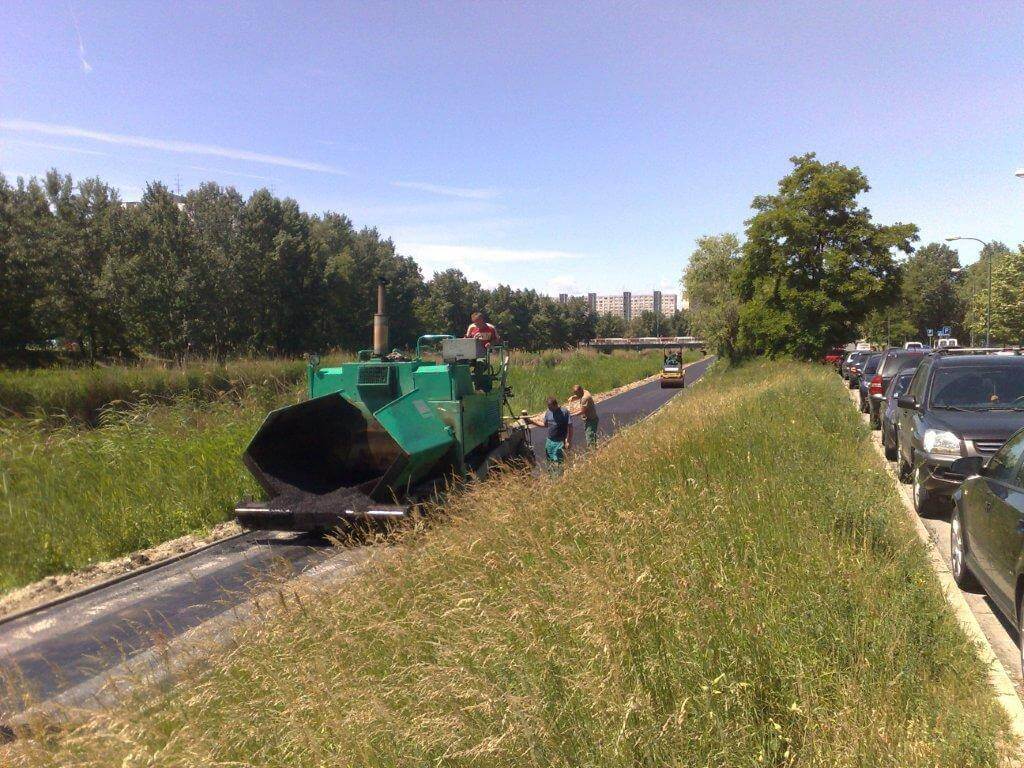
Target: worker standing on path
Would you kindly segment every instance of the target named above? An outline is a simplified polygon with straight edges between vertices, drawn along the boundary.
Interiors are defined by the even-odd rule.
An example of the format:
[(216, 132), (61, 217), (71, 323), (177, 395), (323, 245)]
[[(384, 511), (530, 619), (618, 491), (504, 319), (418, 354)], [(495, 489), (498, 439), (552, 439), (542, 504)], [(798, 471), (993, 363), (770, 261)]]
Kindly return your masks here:
[(483, 342), (485, 347), (489, 347), (500, 342), (500, 337), (495, 327), (486, 321), (485, 316), (480, 312), (474, 312), (471, 316), (472, 323), (469, 326), (465, 335), (466, 338), (477, 338)]
[(589, 449), (597, 446), (599, 419), (592, 394), (581, 385), (576, 384), (568, 401), (570, 403), (578, 403), (580, 407), (580, 413), (583, 423), (586, 442)]
[(565, 455), (571, 448), (573, 429), (570, 415), (567, 409), (559, 406), (557, 399), (552, 396), (547, 399), (547, 408), (541, 421), (533, 419), (524, 419), (530, 424), (548, 429), (548, 435), (544, 445), (549, 469), (553, 474), (561, 474), (564, 467)]

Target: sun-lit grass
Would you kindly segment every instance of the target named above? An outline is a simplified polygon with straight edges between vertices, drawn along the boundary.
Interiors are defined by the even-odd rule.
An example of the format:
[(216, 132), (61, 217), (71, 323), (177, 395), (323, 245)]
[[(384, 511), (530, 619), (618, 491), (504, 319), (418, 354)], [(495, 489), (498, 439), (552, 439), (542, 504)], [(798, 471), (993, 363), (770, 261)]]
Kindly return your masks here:
[(270, 405), (268, 401), (248, 398), (243, 401), (195, 406), (189, 403), (108, 413), (102, 426), (89, 430), (67, 425), (58, 429), (19, 418), (0, 422), (0, 591), (52, 574), (70, 571), (190, 532), (202, 530), (224, 520), (242, 495), (257, 490), (238, 457)]
[(948, 610), (885, 473), (870, 449), (868, 432), (828, 373), (814, 366), (775, 362), (722, 371), (572, 468), (561, 480), (498, 478), (453, 503), (452, 518), (379, 553), (365, 572), (340, 584), (296, 587), (240, 628), (230, 648), (205, 654), (205, 667), (163, 692), (146, 690), (72, 732), (13, 744), (7, 756), (12, 765), (517, 766), (996, 766), (1003, 723), (979, 662)]
[[(122, 405), (100, 411), (97, 427), (86, 427), (79, 420), (58, 421), (52, 417), (0, 419), (0, 591), (131, 552), (189, 532), (199, 531), (229, 518), (236, 502), (244, 495), (259, 493), (240, 460), (242, 451), (268, 410), (301, 397), (303, 388), (286, 376), (240, 375), (235, 382), (247, 381), (253, 384), (222, 393), (187, 394), (172, 399), (169, 404)], [(512, 377), (518, 394), (515, 406), (541, 410), (547, 391), (565, 393), (579, 379), (598, 392), (644, 376), (652, 370), (650, 356), (602, 356), (584, 353), (546, 353), (531, 355), (517, 353)], [(121, 388), (131, 377), (124, 368), (113, 383)], [(279, 361), (266, 361), (265, 371), (283, 370)], [(100, 388), (87, 389), (101, 401)], [(254, 360), (250, 371), (261, 370)]]

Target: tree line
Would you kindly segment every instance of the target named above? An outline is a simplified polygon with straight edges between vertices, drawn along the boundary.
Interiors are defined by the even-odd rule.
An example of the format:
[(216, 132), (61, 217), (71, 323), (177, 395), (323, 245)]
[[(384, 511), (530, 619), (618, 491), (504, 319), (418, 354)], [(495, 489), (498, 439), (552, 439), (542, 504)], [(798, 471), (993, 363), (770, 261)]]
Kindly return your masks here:
[[(408, 347), (421, 332), (463, 333), (474, 310), (483, 310), (511, 344), (527, 349), (569, 346), (593, 336), (605, 319), (594, 316), (582, 298), (560, 303), (537, 292), (502, 286), (486, 290), (453, 268), (425, 280), (414, 259), (397, 254), (394, 243), (372, 228), (356, 229), (349, 218), (340, 213), (309, 214), (294, 201), (261, 188), (246, 199), (233, 188), (206, 183), (180, 197), (160, 182), (149, 183), (139, 203), (124, 204), (115, 189), (96, 177), (76, 182), (53, 170), (42, 179), (10, 181), (0, 174), (0, 341), (0, 352), (66, 343), (89, 357), (134, 357), (142, 353), (179, 359), (189, 355), (222, 358), (239, 354), (292, 356), (327, 348), (359, 349), (370, 344), (377, 277), (388, 279), (391, 344)], [(631, 330), (644, 331), (656, 323), (652, 314), (634, 319)], [(661, 322), (674, 330), (686, 323), (682, 317)]]
[(858, 203), (858, 196), (869, 190), (868, 180), (859, 168), (822, 162), (812, 153), (792, 158), (793, 170), (779, 181), (777, 194), (756, 196), (752, 204), (754, 215), (746, 222), (745, 241), (730, 233), (700, 238), (683, 275), (693, 332), (732, 360), (758, 354), (815, 359), (825, 350), (863, 337), (878, 344), (901, 345), (904, 340), (927, 341), (927, 331), (949, 326), (961, 345), (984, 342), (988, 301), (987, 279), (990, 262), (992, 273), (991, 343), (1020, 345), (1024, 339), (1024, 245), (1015, 251), (998, 242), (986, 246), (977, 262), (962, 268), (956, 250), (944, 243), (931, 243), (915, 249), (919, 230), (912, 224), (881, 225), (874, 221), (869, 210)]

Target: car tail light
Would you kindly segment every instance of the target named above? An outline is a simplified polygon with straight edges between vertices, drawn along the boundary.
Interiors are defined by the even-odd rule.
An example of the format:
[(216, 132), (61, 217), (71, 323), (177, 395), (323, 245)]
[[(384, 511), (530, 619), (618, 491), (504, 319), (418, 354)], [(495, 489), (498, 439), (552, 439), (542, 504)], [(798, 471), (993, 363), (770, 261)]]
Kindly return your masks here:
[(883, 394), (882, 377), (877, 373), (871, 380), (869, 384), (869, 392), (873, 395), (879, 395)]

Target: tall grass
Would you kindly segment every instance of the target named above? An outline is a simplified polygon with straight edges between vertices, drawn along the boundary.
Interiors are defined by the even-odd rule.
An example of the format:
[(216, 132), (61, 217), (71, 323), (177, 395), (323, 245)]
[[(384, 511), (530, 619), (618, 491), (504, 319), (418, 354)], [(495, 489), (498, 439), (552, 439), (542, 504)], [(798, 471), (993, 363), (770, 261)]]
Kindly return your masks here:
[(555, 480), (498, 479), (459, 499), (450, 521), (379, 553), (365, 572), (339, 585), (304, 588), (240, 627), (235, 642), (167, 692), (147, 690), (62, 737), (16, 743), (7, 757), (16, 766), (170, 765), (387, 766), (996, 766), (1003, 723), (973, 649), (952, 618), (856, 414), (829, 374), (814, 366), (775, 363), (750, 365), (721, 373)]
[(302, 360), (276, 359), (239, 359), (223, 365), (211, 362), (193, 363), (183, 367), (151, 365), (37, 369), (0, 371), (0, 413), (40, 417), (61, 417), (96, 423), (104, 410), (129, 407), (144, 402), (158, 402), (186, 396), (198, 400), (213, 400), (228, 394), (239, 396), (256, 389), (267, 389), (279, 393), (293, 390), (305, 377), (306, 365)]
[[(56, 426), (53, 417), (0, 419), (0, 592), (55, 573), (67, 572), (227, 520), (242, 495), (259, 492), (240, 461), (241, 453), (267, 411), (299, 397), (300, 388), (283, 375), (271, 384), (254, 372), (287, 370), (280, 361), (251, 362), (252, 375), (234, 379), (237, 388), (210, 402), (213, 393), (179, 396), (168, 405), (144, 404), (101, 409), (96, 427), (85, 428), (73, 419)], [(547, 392), (566, 393), (573, 383), (581, 380), (596, 392), (645, 376), (653, 369), (651, 356), (601, 356), (584, 353), (544, 353), (540, 355), (517, 354), (512, 383), (517, 390), (516, 407), (541, 411)], [(80, 390), (60, 385), (63, 394), (90, 392), (100, 402), (106, 398), (99, 387), (86, 386)], [(122, 370), (112, 381), (115, 388), (124, 386), (129, 374)], [(247, 390), (240, 386), (243, 381), (254, 382)]]
[(23, 418), (0, 421), (0, 591), (21, 585), (48, 575), (70, 571), (225, 521), (240, 497), (258, 490), (238, 458), (271, 404), (269, 397), (195, 406), (185, 401), (169, 407), (139, 407), (127, 412), (108, 412), (101, 427), (83, 430), (70, 425), (55, 429)]

